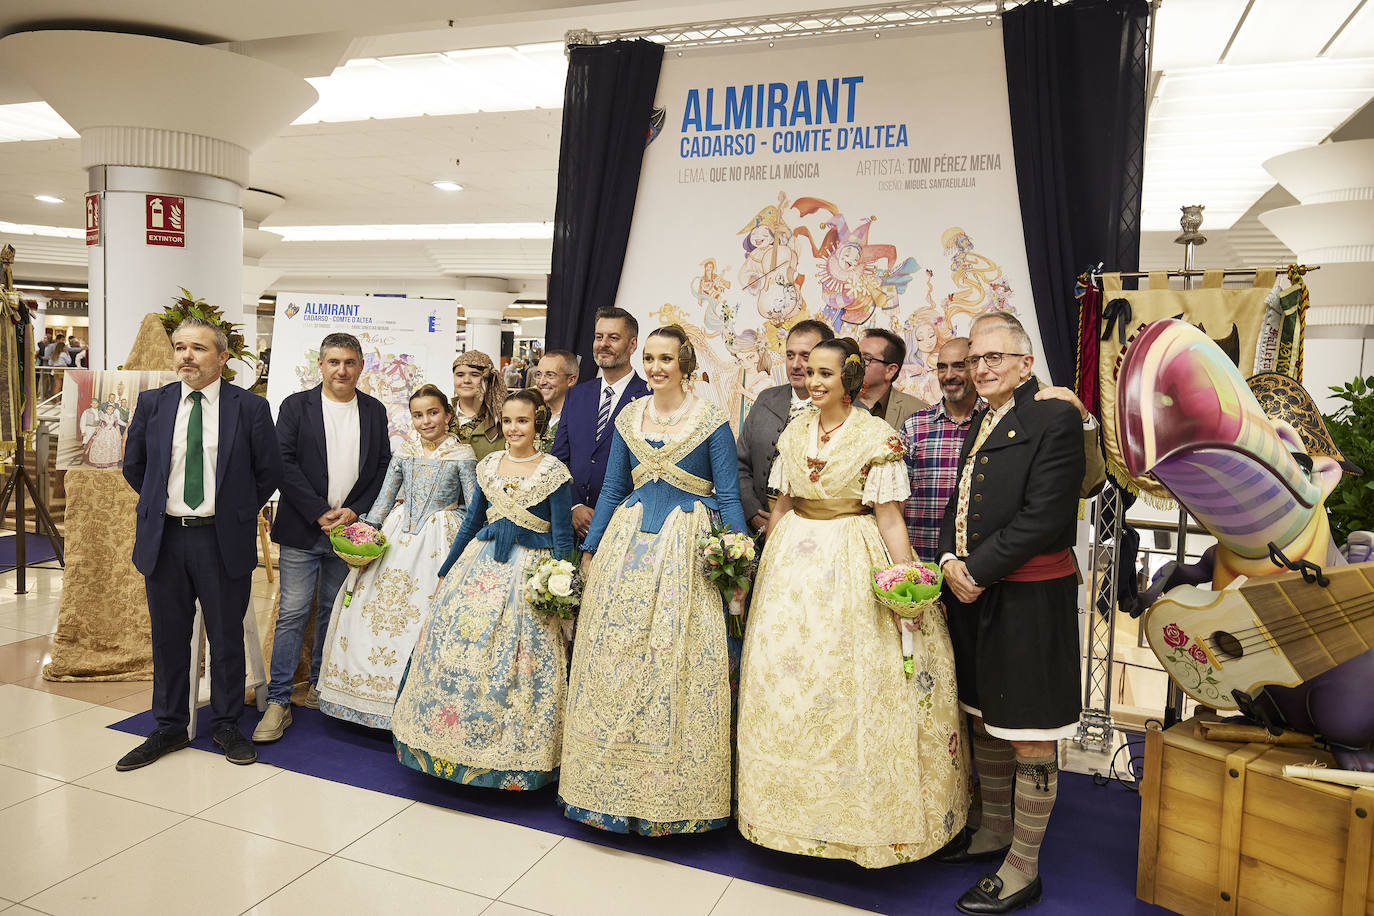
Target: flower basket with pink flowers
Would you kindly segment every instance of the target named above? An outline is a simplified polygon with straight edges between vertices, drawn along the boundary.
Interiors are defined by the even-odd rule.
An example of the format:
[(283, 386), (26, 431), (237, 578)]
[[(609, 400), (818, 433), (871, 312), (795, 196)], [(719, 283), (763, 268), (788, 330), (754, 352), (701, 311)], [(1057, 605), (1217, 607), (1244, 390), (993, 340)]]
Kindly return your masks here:
[(914, 675), (914, 631), (919, 630), (926, 611), (938, 606), (943, 574), (933, 563), (901, 563), (885, 568), (873, 567), (872, 589), (879, 603), (903, 619), (899, 623), (903, 654), (903, 669), (908, 678)]
[(346, 526), (339, 525), (330, 530), (329, 537), (335, 554), (352, 568), (344, 584), (344, 605), (348, 607), (362, 569), (380, 557), (387, 547), (387, 540), (383, 532), (360, 520)]

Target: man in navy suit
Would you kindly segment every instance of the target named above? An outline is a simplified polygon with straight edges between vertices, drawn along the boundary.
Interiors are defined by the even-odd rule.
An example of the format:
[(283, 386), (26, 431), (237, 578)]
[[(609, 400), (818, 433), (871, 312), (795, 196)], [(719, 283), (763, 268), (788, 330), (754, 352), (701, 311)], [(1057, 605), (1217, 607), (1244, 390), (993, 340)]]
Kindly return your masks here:
[(572, 522), (579, 539), (586, 536), (604, 478), (616, 415), (631, 401), (650, 394), (647, 383), (630, 368), (630, 357), (637, 345), (638, 322), (630, 313), (616, 306), (597, 309), (593, 350), (595, 362), (601, 371), (599, 377), (577, 385), (567, 392), (551, 453), (570, 468), (573, 485)]
[(271, 537), (279, 544), (280, 599), (270, 669), (268, 708), (253, 735), (254, 743), (277, 741), (291, 723), (290, 704), (301, 646), (312, 603), (317, 609), (307, 705), (318, 709), (317, 685), (328, 624), (336, 596), (349, 569), (334, 553), (327, 533), (337, 525), (349, 525), (371, 508), (380, 490), (391, 456), (385, 407), (379, 400), (356, 390), (363, 363), (361, 344), (352, 334), (336, 333), (326, 336), (320, 346), (321, 385), (287, 397), (281, 404), (277, 423), (284, 477)]
[(213, 739), (231, 763), (255, 763), (255, 747), (238, 731), (237, 722), (244, 709), (245, 665), (243, 618), (250, 598), (252, 574), (257, 564), (257, 514), (281, 481), (281, 459), (268, 405), (262, 398), (223, 382), (220, 374), (228, 357), (228, 339), (222, 329), (200, 318), (182, 320), (172, 336), (179, 382), (140, 394), (128, 433), (122, 474), (139, 495), (133, 561), (145, 580), (151, 623), (154, 669), (153, 710), (159, 726), (142, 745), (122, 757), (115, 768), (124, 771), (144, 766), (188, 744), (191, 637), (196, 601), (200, 602), (211, 652)]

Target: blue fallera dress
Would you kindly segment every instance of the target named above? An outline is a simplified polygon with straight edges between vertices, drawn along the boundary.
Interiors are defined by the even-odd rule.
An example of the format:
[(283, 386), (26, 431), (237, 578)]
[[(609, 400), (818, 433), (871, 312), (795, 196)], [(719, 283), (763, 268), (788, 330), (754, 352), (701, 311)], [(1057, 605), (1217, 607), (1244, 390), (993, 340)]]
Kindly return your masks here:
[(744, 531), (734, 438), (719, 408), (698, 399), (679, 433), (652, 439), (641, 432), (648, 397), (628, 404), (617, 419), (606, 478), (584, 547), (595, 552), (579, 615), (569, 691), (559, 795), (567, 817), (607, 830), (652, 835), (701, 832), (725, 826), (731, 813), (731, 697), (724, 603), (718, 589), (708, 579), (697, 541), (719, 517), (733, 530)]
[(545, 454), (527, 477), (501, 476), (498, 471), (504, 450), (478, 461), (476, 490), (466, 518), (439, 573), (443, 578), (418, 639), (391, 721), (399, 761), (413, 768), (457, 783), (507, 789), (536, 789), (557, 778), (562, 744), (567, 675), (566, 643), (559, 620), (531, 610), (522, 590), (534, 566), (553, 554), (563, 558), (572, 554), (571, 478), (564, 464)]
[(349, 605), (343, 604), (348, 582), (333, 599), (319, 681), (320, 709), (329, 716), (386, 730), (404, 670), (428, 608), (428, 596), (448, 548), (464, 520), (464, 510), (475, 488), (474, 461), (471, 449), (450, 435), (427, 453), (420, 444), (405, 442), (393, 457), (379, 495), (362, 520), (380, 529), (389, 542), (384, 554), (358, 573)]

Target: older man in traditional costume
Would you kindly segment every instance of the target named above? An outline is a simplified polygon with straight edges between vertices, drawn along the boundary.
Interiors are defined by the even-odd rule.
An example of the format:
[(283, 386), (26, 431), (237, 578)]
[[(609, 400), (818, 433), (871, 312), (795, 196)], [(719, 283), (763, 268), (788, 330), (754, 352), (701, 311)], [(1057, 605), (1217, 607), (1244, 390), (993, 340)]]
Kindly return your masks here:
[(979, 393), (988, 404), (975, 414), (962, 451), (958, 484), (947, 506), (941, 530), (940, 552), (961, 703), (972, 717), (974, 754), (982, 782), (982, 821), (967, 848), (967, 858), (1004, 859), (996, 873), (986, 875), (958, 901), (958, 909), (969, 914), (1006, 913), (1037, 903), (1042, 893), (1037, 857), (1057, 791), (1056, 740), (1073, 735), (1080, 715), (1076, 577), (1071, 551), (1076, 539), (1076, 506), (1085, 470), (1082, 424), (1078, 411), (1062, 400), (1036, 400), (1040, 385), (1031, 375), (1034, 358), (1028, 334), (1014, 316), (1000, 311), (980, 317), (971, 327), (968, 360)]

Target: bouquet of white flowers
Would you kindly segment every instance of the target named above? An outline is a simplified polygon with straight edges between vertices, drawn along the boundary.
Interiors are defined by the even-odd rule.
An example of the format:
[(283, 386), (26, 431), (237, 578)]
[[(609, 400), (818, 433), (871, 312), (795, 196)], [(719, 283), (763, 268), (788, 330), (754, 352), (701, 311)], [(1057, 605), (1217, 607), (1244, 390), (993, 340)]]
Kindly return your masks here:
[(548, 557), (533, 566), (524, 586), (525, 596), (532, 610), (541, 615), (560, 618), (565, 635), (571, 637), (572, 621), (580, 604), (585, 581), (577, 566), (569, 561)]
[(733, 594), (737, 588), (748, 588), (756, 563), (757, 551), (754, 540), (747, 535), (733, 531), (726, 527), (713, 524), (710, 532), (697, 537), (697, 545), (705, 562), (707, 576), (724, 596), (729, 596), (729, 631), (731, 636), (743, 636), (742, 616), (744, 603)]

